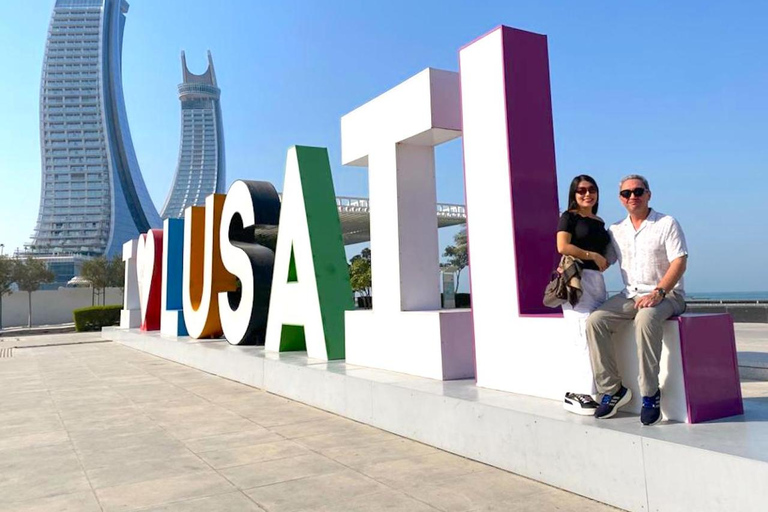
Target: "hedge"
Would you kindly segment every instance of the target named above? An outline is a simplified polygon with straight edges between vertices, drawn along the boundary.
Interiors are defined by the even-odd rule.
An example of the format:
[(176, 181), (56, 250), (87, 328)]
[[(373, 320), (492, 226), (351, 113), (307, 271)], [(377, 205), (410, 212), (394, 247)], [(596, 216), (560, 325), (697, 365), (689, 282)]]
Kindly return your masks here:
[(76, 331), (80, 332), (87, 331), (97, 331), (106, 326), (118, 325), (120, 321), (120, 312), (123, 305), (109, 305), (105, 306), (95, 306), (76, 309), (73, 312), (75, 327)]

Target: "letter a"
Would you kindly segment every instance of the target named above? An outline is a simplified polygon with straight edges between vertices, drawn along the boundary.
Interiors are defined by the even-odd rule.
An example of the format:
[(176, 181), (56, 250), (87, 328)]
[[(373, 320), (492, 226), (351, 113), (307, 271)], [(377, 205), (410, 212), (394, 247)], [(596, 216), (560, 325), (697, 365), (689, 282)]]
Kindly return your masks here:
[(353, 309), (352, 293), (328, 156), (326, 148), (295, 146), (288, 152), (272, 287), (265, 349), (275, 351), (306, 350), (309, 357), (324, 360), (345, 358), (344, 311)]

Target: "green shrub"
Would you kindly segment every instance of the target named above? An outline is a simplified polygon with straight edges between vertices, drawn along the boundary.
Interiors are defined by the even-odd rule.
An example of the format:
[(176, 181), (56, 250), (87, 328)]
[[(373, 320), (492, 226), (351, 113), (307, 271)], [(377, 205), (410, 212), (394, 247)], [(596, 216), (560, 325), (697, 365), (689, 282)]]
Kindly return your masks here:
[(76, 331), (80, 332), (87, 331), (97, 331), (106, 326), (118, 325), (120, 320), (120, 312), (123, 305), (109, 305), (105, 306), (95, 306), (76, 309), (73, 312), (75, 327)]

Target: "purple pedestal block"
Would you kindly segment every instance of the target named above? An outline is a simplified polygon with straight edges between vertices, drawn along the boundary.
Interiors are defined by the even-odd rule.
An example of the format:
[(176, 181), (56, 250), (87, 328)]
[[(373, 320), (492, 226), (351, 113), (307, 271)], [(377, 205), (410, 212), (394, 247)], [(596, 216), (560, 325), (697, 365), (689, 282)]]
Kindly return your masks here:
[(743, 406), (739, 375), (732, 317), (728, 314), (685, 314), (677, 318), (679, 326), (682, 362), (689, 423), (698, 423), (743, 414)]

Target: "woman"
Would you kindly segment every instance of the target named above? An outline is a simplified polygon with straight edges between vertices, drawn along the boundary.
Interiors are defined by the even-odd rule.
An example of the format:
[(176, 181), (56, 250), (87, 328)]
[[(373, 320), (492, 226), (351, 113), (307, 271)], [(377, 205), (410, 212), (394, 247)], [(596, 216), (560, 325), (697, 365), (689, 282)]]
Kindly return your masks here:
[(564, 407), (568, 411), (583, 415), (593, 415), (598, 405), (591, 396), (595, 393), (594, 379), (589, 356), (585, 330), (586, 319), (606, 298), (606, 289), (602, 272), (608, 268), (609, 263), (606, 257), (611, 249), (611, 240), (604, 223), (597, 215), (599, 199), (599, 188), (594, 179), (587, 175), (578, 175), (571, 181), (568, 197), (568, 207), (559, 220), (557, 236), (557, 249), (560, 254), (575, 257), (583, 262), (581, 280), (582, 294), (578, 303), (573, 307), (567, 302), (562, 306), (564, 318), (572, 324), (574, 348), (569, 383), (569, 391), (565, 394)]

